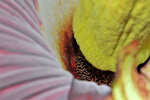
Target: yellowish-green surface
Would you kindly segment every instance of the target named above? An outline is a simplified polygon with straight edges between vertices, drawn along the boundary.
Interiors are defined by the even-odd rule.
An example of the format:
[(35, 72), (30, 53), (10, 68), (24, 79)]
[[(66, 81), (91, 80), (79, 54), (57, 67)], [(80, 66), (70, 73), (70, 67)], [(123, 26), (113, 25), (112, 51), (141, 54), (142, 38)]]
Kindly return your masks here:
[(141, 97), (140, 91), (144, 91), (145, 90), (140, 90), (138, 86), (139, 75), (137, 74), (136, 65), (135, 66), (136, 60), (136, 55), (138, 50), (137, 46), (137, 41), (134, 42), (130, 45), (128, 46), (120, 53), (118, 65), (118, 73), (117, 78), (114, 83), (113, 86), (113, 96), (114, 100), (146, 100)]
[(150, 67), (150, 61), (145, 64), (140, 70), (141, 73), (138, 73), (136, 66), (136, 60), (138, 49), (138, 42), (136, 41), (134, 41), (124, 49), (122, 51), (119, 55), (118, 60), (118, 62), (117, 75), (112, 87), (112, 100), (150, 100), (150, 73), (149, 75)]
[(136, 39), (139, 40), (140, 45), (139, 48), (139, 52), (137, 57), (138, 61), (138, 64), (143, 63), (148, 57), (150, 53), (150, 38), (149, 40), (150, 34), (150, 0), (81, 0), (77, 9), (74, 16), (73, 25), (73, 29), (76, 40), (83, 54), (87, 60), (97, 68), (103, 70), (107, 70), (116, 71), (116, 65), (118, 52), (124, 47), (131, 42)]

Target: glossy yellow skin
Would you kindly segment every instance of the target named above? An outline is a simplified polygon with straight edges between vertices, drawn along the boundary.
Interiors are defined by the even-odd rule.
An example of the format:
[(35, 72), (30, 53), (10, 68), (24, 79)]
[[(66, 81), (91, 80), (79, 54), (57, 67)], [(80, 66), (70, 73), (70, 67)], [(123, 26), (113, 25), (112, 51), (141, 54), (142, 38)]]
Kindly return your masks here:
[(115, 72), (116, 70), (117, 56), (120, 50), (135, 39), (139, 40), (140, 45), (139, 48), (139, 52), (137, 57), (138, 61), (138, 64), (142, 63), (149, 57), (150, 51), (150, 39), (147, 37), (150, 37), (150, 0), (81, 0), (79, 3), (78, 7), (74, 15), (73, 26), (74, 35), (79, 46), (83, 54), (88, 61), (97, 68), (103, 70), (109, 70)]

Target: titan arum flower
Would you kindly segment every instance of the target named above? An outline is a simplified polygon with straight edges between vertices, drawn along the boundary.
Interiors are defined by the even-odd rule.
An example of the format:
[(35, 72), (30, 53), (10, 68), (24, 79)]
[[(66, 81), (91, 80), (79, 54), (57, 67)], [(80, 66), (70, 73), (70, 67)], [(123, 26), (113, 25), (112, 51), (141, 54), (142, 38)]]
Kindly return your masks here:
[[(46, 0), (45, 1), (39, 0), (39, 13), (42, 19), (44, 27), (44, 34), (43, 34), (50, 44), (50, 46), (54, 46), (56, 54), (62, 59), (63, 64), (65, 68), (71, 68), (75, 71), (77, 71), (75, 61), (76, 51), (72, 48), (74, 48), (73, 41), (74, 36), (82, 53), (89, 62), (96, 68), (103, 71), (107, 70), (109, 71), (116, 72), (116, 77), (112, 86), (112, 93), (110, 93), (109, 97), (104, 98), (104, 100), (149, 100), (150, 98), (150, 65), (150, 61), (146, 61), (148, 62), (140, 68), (138, 73), (137, 66), (140, 64), (144, 63), (148, 58), (150, 54), (150, 5), (150, 0), (64, 0), (60, 1)], [(56, 6), (53, 6), (53, 2), (57, 4)], [(45, 3), (49, 1), (51, 3)]]

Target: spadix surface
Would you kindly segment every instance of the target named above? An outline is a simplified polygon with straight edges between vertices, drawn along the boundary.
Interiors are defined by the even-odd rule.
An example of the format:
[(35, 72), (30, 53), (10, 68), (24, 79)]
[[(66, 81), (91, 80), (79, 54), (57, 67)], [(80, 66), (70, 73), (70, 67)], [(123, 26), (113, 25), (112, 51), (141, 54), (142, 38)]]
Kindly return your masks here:
[(142, 63), (149, 57), (150, 49), (150, 38), (149, 40), (150, 34), (150, 0), (81, 0), (79, 3), (78, 7), (74, 15), (73, 26), (74, 35), (79, 46), (83, 54), (88, 61), (97, 68), (103, 70), (117, 71), (116, 70), (116, 68), (117, 56), (120, 50), (128, 44), (132, 42), (134, 40), (139, 40), (139, 44), (140, 44), (137, 58), (138, 60), (138, 64)]

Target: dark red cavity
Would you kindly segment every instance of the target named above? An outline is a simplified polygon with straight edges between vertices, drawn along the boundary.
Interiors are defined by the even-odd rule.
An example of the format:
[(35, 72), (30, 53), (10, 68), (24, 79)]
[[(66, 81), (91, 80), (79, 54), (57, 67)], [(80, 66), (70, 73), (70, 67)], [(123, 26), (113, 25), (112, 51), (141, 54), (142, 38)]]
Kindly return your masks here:
[(60, 54), (62, 59), (64, 63), (67, 68), (67, 70), (68, 70), (73, 74), (75, 78), (79, 79), (77, 71), (76, 62), (75, 64), (76, 60), (76, 53), (74, 47), (74, 38), (72, 32), (72, 24), (68, 26), (64, 32), (63, 34), (62, 32), (62, 35), (60, 39), (60, 44), (59, 42), (60, 46)]
[(72, 24), (70, 23), (64, 31), (61, 35), (60, 42), (59, 41), (60, 52), (61, 58), (68, 71), (70, 71), (73, 75), (76, 78), (80, 80), (94, 81), (95, 82), (100, 85), (101, 84), (106, 84), (110, 86), (111, 86), (113, 80), (114, 80), (115, 75), (116, 74), (110, 71), (102, 71), (97, 69), (88, 62), (82, 54), (78, 45), (77, 44), (75, 39), (74, 36), (72, 29)]

